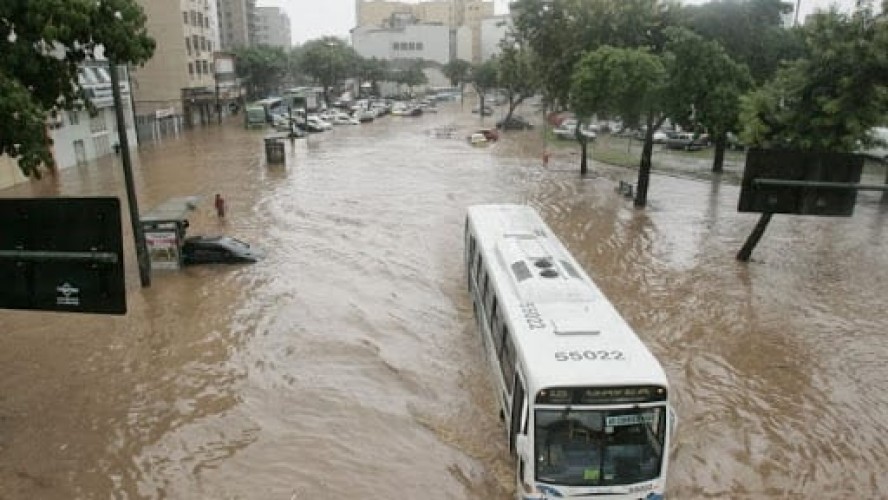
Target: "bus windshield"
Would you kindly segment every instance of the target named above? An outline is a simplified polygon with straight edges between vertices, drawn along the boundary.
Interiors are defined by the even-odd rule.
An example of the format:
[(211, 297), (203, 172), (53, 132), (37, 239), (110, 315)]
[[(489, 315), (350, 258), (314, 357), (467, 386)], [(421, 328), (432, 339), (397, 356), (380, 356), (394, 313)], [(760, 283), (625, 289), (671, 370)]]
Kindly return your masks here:
[(535, 413), (535, 441), (536, 477), (538, 481), (555, 485), (574, 486), (605, 486), (626, 485), (655, 479), (660, 475), (666, 430), (666, 405), (652, 407), (621, 409), (578, 409), (566, 407), (558, 409), (538, 409)]

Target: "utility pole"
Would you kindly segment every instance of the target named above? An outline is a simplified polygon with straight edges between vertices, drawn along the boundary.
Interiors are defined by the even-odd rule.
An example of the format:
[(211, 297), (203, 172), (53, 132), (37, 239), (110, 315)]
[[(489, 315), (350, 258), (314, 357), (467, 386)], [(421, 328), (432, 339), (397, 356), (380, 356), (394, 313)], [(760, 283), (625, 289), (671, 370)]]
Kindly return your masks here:
[(144, 234), (140, 220), (137, 199), (134, 184), (131, 163), (130, 152), (119, 84), (118, 68), (115, 60), (109, 59), (109, 72), (111, 80), (113, 97), (115, 106), (118, 136), (123, 167), (131, 222), (134, 236), (140, 279), (142, 287), (150, 287), (150, 267)]

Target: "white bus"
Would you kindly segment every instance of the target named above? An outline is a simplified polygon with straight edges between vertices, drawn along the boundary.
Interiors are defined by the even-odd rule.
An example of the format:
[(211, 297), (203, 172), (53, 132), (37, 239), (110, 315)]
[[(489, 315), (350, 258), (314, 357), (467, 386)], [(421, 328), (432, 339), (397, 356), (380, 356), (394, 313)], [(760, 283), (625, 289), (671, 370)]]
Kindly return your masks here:
[(661, 365), (533, 209), (522, 205), (481, 205), (469, 207), (465, 232), (465, 254), (468, 285), (494, 387), (506, 426), (509, 448), (517, 463), (516, 498), (520, 500), (604, 496), (608, 499), (663, 499), (669, 450), (675, 416), (669, 402), (668, 382)]

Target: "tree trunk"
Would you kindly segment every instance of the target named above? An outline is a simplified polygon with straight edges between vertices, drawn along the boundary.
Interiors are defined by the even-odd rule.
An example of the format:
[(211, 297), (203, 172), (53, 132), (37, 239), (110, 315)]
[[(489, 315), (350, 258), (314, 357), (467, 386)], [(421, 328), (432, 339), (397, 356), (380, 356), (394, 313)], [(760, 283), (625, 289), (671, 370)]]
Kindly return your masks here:
[(718, 133), (715, 138), (715, 151), (712, 168), (712, 173), (722, 173), (724, 169), (724, 157), (727, 141), (726, 133)]
[(581, 148), (581, 159), (580, 172), (581, 176), (586, 176), (588, 168), (587, 157), (587, 150), (588, 142), (585, 138), (580, 140)]
[[(886, 204), (888, 204), (888, 191), (882, 191), (881, 203)], [(885, 184), (888, 185), (888, 158), (884, 159), (883, 160), (883, 164), (886, 168), (886, 171)]]
[(479, 103), (480, 101), (479, 110), (479, 116), (482, 123), (484, 121), (485, 101), (484, 96), (484, 92), (479, 92)]
[(582, 135), (580, 131), (582, 120), (578, 119), (576, 124), (574, 132), (576, 140), (580, 143), (581, 147), (581, 159), (580, 172), (581, 176), (585, 176), (588, 170), (587, 155), (587, 142)]
[(653, 112), (648, 112), (646, 123), (647, 126), (638, 176), (636, 190), (636, 196), (634, 200), (634, 206), (637, 208), (642, 208), (646, 206), (649, 181), (652, 163), (654, 120)]

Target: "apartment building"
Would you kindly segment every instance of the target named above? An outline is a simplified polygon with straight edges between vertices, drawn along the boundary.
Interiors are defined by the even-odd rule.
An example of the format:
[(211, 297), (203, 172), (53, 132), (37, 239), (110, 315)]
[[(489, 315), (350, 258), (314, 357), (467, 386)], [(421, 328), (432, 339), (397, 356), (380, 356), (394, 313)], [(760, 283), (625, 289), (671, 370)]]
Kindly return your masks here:
[(451, 30), (448, 26), (440, 24), (408, 24), (403, 26), (389, 27), (375, 27), (369, 26), (353, 28), (352, 33), (352, 44), (358, 54), (367, 58), (374, 57), (387, 60), (410, 59), (419, 59), (446, 64), (450, 59), (450, 42)]
[(140, 140), (155, 139), (168, 135), (178, 134), (182, 128), (210, 123), (214, 112), (214, 77), (213, 54), (218, 48), (216, 26), (211, 22), (215, 17), (215, 9), (209, 0), (138, 0), (146, 15), (148, 33), (157, 41), (153, 57), (143, 67), (135, 69), (132, 74), (133, 98), (136, 111), (136, 122)]
[[(413, 17), (418, 24), (439, 24), (450, 28), (448, 43), (451, 58), (465, 58), (473, 62), (481, 62), (482, 56), (482, 20), (494, 15), (494, 2), (481, 0), (435, 0), (417, 3), (393, 2), (382, 0), (355, 0), (357, 27), (392, 27), (392, 20)], [(468, 27), (471, 40), (467, 51), (465, 44), (465, 33), (463, 27)]]
[(259, 22), (255, 0), (217, 0), (218, 26), (221, 46), (222, 51), (229, 51), (241, 47), (256, 45), (257, 24)]
[(283, 48), (288, 49), (292, 46), (291, 37), (291, 25), (290, 20), (286, 13), (281, 9), (277, 7), (256, 7), (257, 18), (255, 40), (257, 44)]

